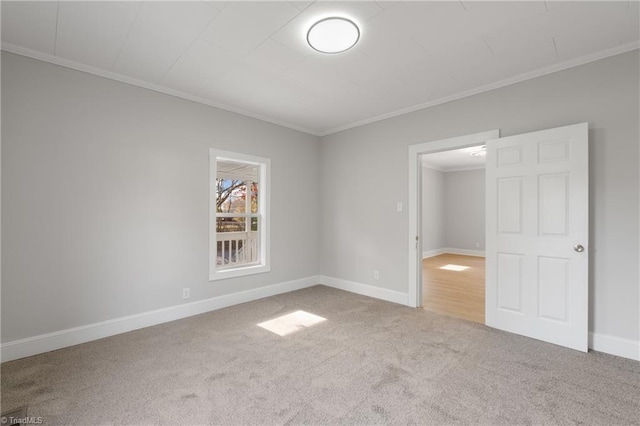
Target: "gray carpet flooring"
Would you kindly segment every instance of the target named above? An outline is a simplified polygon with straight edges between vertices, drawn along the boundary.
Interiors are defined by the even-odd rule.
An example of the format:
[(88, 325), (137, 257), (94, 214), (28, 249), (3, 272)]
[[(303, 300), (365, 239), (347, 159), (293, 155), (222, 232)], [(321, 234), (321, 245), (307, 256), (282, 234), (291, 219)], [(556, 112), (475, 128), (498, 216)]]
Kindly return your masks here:
[[(574, 424), (623, 425), (640, 424), (640, 363), (599, 353), (585, 354), (495, 330), (470, 322), (319, 286), (289, 293), (4, 364), (1, 371), (2, 411), (27, 404), (29, 416), (41, 416), (45, 425), (152, 424), (176, 425), (315, 424), (421, 424), (428, 425), (469, 424), (505, 425)], [(256, 324), (299, 310), (327, 319), (282, 337), (260, 327)]]

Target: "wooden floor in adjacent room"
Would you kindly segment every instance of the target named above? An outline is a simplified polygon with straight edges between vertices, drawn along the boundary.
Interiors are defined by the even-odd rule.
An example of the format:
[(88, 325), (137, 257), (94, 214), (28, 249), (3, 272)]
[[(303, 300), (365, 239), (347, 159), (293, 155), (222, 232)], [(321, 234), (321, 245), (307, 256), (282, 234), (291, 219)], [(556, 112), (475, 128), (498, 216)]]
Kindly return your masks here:
[(423, 259), (423, 307), (428, 310), (457, 317), (484, 324), (485, 320), (485, 259), (481, 257), (449, 254), (444, 254)]

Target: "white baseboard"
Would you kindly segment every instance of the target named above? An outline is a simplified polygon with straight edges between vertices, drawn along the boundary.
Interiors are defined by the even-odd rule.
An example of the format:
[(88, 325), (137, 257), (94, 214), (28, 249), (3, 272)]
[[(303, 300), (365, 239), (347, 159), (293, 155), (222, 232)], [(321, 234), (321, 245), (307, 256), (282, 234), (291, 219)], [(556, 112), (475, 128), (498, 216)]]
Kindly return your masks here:
[(444, 249), (445, 253), (453, 254), (470, 256), (485, 257), (485, 251), (479, 250), (464, 249), (450, 248), (446, 248)]
[(595, 351), (601, 352), (638, 361), (640, 361), (640, 341), (636, 341), (603, 334), (589, 332), (589, 348)]
[(452, 248), (442, 248), (433, 250), (423, 252), (422, 257), (423, 259), (433, 257), (442, 254), (451, 254), (472, 256), (485, 257), (485, 251), (479, 250), (462, 249)]
[(31, 337), (1, 344), (1, 358), (2, 362), (18, 359), (87, 342), (147, 327), (180, 319), (275, 295), (305, 288), (320, 284), (320, 277), (314, 276), (306, 278), (285, 282), (245, 291), (230, 294), (133, 315)]
[(436, 249), (423, 252), (422, 254), (422, 258), (424, 259), (440, 255), (446, 253), (445, 250), (446, 249), (441, 248), (440, 249)]
[[(14, 360), (99, 339), (216, 310), (235, 305), (320, 284), (362, 295), (408, 306), (408, 294), (360, 283), (324, 276), (314, 276), (259, 288), (216, 297), (115, 319), (8, 342), (1, 345), (1, 362)], [(589, 333), (589, 348), (600, 352), (640, 361), (640, 342), (598, 333)]]
[(327, 286), (370, 297), (408, 306), (408, 294), (382, 288), (360, 283), (324, 276), (320, 276), (320, 283)]

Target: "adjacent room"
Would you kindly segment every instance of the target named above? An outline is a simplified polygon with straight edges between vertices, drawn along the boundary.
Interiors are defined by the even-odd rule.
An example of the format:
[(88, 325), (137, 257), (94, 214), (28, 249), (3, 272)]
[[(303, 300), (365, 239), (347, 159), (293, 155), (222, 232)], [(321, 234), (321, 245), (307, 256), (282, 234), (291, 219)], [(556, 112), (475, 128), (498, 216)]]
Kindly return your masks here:
[(486, 145), (421, 155), (422, 201), (422, 229), (423, 307), (429, 310), (462, 318), (484, 324), (485, 296), (485, 263), (484, 259), (485, 241), (485, 167)]
[(248, 424), (567, 424), (630, 425), (639, 423), (640, 335), (640, 1), (231, 1), (1, 1), (1, 20), (1, 419), (3, 424)]

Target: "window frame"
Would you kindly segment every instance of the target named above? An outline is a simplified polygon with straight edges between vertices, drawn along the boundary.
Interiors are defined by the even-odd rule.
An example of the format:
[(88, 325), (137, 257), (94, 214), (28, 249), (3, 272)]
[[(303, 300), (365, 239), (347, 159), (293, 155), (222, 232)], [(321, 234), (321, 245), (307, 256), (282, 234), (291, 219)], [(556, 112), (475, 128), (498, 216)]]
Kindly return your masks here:
[[(270, 159), (262, 157), (210, 148), (209, 153), (209, 281), (213, 281), (262, 273), (270, 272)], [(217, 264), (217, 232), (216, 189), (217, 161), (227, 161), (243, 163), (258, 166), (258, 210), (257, 214), (258, 220), (258, 261), (250, 264), (233, 266), (234, 267), (225, 266), (221, 268)]]

